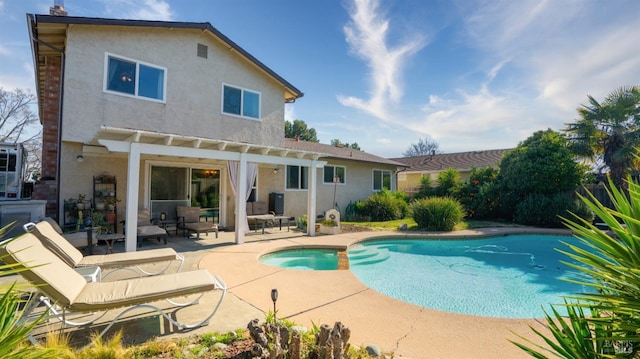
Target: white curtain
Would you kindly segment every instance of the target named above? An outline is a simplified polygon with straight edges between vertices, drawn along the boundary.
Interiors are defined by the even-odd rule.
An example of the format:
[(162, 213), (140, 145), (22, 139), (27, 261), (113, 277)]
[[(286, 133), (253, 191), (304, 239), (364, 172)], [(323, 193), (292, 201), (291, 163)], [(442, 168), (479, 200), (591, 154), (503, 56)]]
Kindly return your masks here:
[[(257, 173), (258, 168), (257, 163), (247, 162), (247, 170), (246, 183), (242, 186), (238, 186), (240, 166), (240, 161), (228, 161), (229, 176), (234, 196), (240, 196), (245, 198), (245, 202), (249, 199)], [(245, 234), (250, 233), (250, 230), (245, 210), (240, 212), (244, 214), (241, 220), (244, 226), (243, 230)], [(238, 209), (236, 209), (236, 216), (240, 213)]]

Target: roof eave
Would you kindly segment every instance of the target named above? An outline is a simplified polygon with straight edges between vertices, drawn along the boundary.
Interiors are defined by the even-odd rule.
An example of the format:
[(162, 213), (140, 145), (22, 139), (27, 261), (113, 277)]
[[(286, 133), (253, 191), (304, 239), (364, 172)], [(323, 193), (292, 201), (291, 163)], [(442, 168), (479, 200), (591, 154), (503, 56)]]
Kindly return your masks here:
[[(89, 25), (118, 26), (153, 27), (206, 30), (235, 50), (241, 56), (272, 78), (283, 85), (284, 93), (284, 101), (287, 103), (293, 102), (297, 99), (303, 97), (304, 93), (290, 83), (267, 66), (215, 28), (208, 22), (194, 23), (196, 22), (182, 22), (139, 20), (94, 18), (84, 17), (39, 15), (27, 14), (28, 21), (30, 22), (30, 33), (37, 31), (35, 26), (37, 23)], [(31, 41), (35, 41), (34, 36)]]

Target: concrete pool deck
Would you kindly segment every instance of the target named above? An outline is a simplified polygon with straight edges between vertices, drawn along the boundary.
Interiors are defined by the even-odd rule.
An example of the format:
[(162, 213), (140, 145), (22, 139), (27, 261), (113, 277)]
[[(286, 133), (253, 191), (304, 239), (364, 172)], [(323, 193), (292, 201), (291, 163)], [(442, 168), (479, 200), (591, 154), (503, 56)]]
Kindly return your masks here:
[[(531, 357), (507, 340), (521, 341), (514, 332), (542, 344), (529, 327), (545, 332), (544, 320), (500, 319), (454, 314), (429, 309), (402, 302), (383, 295), (365, 286), (348, 270), (324, 271), (306, 271), (275, 268), (260, 263), (258, 259), (262, 254), (283, 248), (298, 247), (332, 246), (345, 247), (370, 237), (424, 237), (424, 234), (389, 232), (356, 232), (329, 236), (299, 237), (248, 243), (240, 246), (228, 246), (217, 248), (204, 256), (198, 266), (221, 276), (228, 283), (229, 293), (265, 313), (273, 309), (270, 293), (273, 288), (278, 288), (277, 314), (279, 318), (285, 318), (303, 326), (311, 327), (312, 323), (333, 325), (338, 320), (351, 329), (351, 344), (356, 345), (375, 344), (386, 352), (391, 352), (396, 356), (415, 358), (526, 358)], [(487, 229), (449, 233), (437, 237), (478, 237), (519, 233), (557, 233), (568, 234), (568, 231), (548, 230), (533, 230), (529, 228), (491, 228)]]
[[(550, 230), (521, 227), (500, 227), (461, 231), (443, 234), (406, 232), (358, 232), (310, 237), (299, 232), (273, 228), (262, 234), (253, 232), (245, 237), (245, 244), (235, 245), (233, 232), (221, 232), (217, 240), (214, 235), (202, 236), (200, 240), (170, 237), (167, 245), (186, 256), (183, 271), (204, 267), (214, 274), (219, 275), (227, 284), (228, 292), (218, 312), (207, 325), (193, 330), (185, 331), (175, 329), (155, 313), (140, 312), (123, 317), (106, 336), (112, 334), (119, 328), (123, 328), (125, 343), (137, 343), (154, 339), (179, 338), (202, 333), (225, 332), (245, 327), (254, 318), (264, 321), (266, 314), (274, 308), (269, 294), (273, 288), (278, 288), (277, 318), (285, 318), (305, 327), (326, 324), (330, 326), (339, 321), (351, 329), (350, 344), (359, 346), (372, 344), (397, 357), (422, 358), (531, 358), (507, 340), (523, 342), (514, 332), (539, 344), (543, 343), (528, 326), (547, 333), (543, 319), (505, 319), (471, 316), (437, 311), (402, 302), (383, 295), (365, 286), (348, 270), (324, 271), (307, 271), (276, 268), (262, 264), (257, 259), (264, 253), (290, 247), (328, 246), (345, 247), (368, 238), (391, 237), (410, 237), (469, 238), (524, 233), (570, 234), (565, 230)], [(219, 297), (215, 294), (203, 298), (200, 304), (176, 312), (178, 319), (187, 322), (195, 322), (212, 308)], [(86, 341), (89, 333), (101, 329), (104, 324), (102, 320), (89, 328), (70, 330), (73, 338)], [(142, 250), (165, 246), (160, 243), (152, 241), (143, 243)], [(38, 327), (40, 334), (57, 326), (52, 322)], [(123, 251), (123, 243), (116, 243), (114, 251)], [(161, 307), (168, 307), (167, 303), (155, 303)]]

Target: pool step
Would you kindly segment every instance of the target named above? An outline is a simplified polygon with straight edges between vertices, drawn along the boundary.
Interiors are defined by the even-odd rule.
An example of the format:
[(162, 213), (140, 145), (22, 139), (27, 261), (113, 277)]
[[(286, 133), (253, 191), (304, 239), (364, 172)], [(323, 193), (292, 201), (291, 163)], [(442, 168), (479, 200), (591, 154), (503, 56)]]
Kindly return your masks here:
[(350, 251), (349, 256), (349, 260), (351, 265), (364, 265), (377, 263), (385, 261), (389, 258), (389, 251), (385, 248), (369, 248), (365, 251), (360, 251), (355, 254)]

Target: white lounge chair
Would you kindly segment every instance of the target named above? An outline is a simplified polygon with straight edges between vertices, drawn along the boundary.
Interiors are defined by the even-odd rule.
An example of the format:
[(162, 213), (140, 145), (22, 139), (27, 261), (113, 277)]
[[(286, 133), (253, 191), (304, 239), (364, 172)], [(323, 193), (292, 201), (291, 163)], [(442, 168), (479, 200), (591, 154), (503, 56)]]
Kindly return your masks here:
[[(36, 224), (32, 223), (25, 224), (24, 228), (26, 232), (32, 232), (42, 243), (47, 248), (56, 255), (69, 266), (73, 268), (92, 266), (98, 266), (105, 270), (114, 269), (127, 270), (136, 271), (145, 275), (152, 275), (163, 274), (171, 265), (173, 261), (179, 261), (177, 272), (181, 269), (184, 262), (184, 257), (171, 248), (162, 248), (133, 252), (118, 253), (101, 255), (95, 255), (85, 256), (56, 231), (47, 221), (41, 221)], [(167, 266), (157, 271), (151, 272), (141, 267), (141, 265), (160, 262), (167, 262)]]
[[(206, 270), (199, 270), (107, 282), (88, 282), (85, 278), (43, 245), (41, 241), (32, 233), (27, 233), (19, 237), (3, 242), (0, 246), (0, 254), (6, 263), (19, 269), (21, 276), (30, 282), (41, 295), (33, 296), (32, 302), (27, 304), (30, 309), (35, 308), (34, 302), (44, 303), (52, 315), (67, 325), (80, 326), (89, 325), (101, 318), (104, 314), (80, 323), (67, 320), (67, 315), (71, 312), (92, 313), (114, 309), (125, 308), (101, 331), (100, 336), (104, 335), (118, 319), (130, 311), (139, 308), (148, 308), (158, 312), (177, 327), (183, 329), (190, 329), (206, 325), (217, 311), (226, 293), (226, 285), (222, 279), (211, 274)], [(222, 293), (212, 312), (199, 322), (192, 324), (184, 324), (173, 318), (162, 309), (150, 303), (151, 302), (196, 294), (202, 294), (219, 289)], [(179, 307), (196, 304), (198, 299), (182, 304), (171, 303)]]

